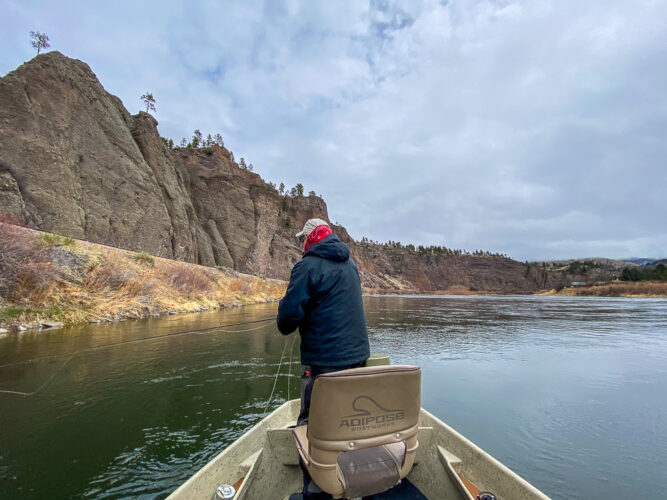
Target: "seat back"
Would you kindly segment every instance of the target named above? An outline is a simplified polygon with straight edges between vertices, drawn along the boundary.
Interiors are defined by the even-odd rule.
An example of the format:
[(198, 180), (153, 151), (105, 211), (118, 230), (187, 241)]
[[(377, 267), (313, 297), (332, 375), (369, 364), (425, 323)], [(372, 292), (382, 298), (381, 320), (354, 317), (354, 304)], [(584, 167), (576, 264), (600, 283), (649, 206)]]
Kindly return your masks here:
[(388, 442), (396, 442), (395, 435), (402, 432), (404, 437), (416, 433), (419, 421), (420, 401), (421, 369), (415, 366), (395, 365), (389, 366), (350, 369), (318, 376), (313, 386), (308, 427), (308, 438), (311, 446), (331, 450), (346, 451), (350, 449), (349, 442), (381, 444)]
[(418, 444), (417, 440), (420, 406), (421, 369), (415, 366), (396, 365), (352, 369), (320, 375), (314, 382), (307, 431), (308, 451), (311, 474), (319, 487), (333, 495), (360, 496), (375, 494), (387, 489), (394, 485), (410, 471)]

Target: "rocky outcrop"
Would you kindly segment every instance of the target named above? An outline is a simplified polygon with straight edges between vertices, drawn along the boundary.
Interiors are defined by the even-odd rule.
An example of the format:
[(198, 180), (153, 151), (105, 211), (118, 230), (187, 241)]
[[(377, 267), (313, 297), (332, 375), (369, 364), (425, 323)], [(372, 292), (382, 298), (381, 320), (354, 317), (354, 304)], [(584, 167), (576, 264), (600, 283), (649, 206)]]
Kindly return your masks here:
[[(329, 219), (325, 202), (317, 196), (284, 196), (254, 173), (239, 168), (227, 150), (217, 146), (205, 149), (167, 149), (159, 135), (155, 118), (144, 112), (131, 116), (119, 99), (106, 92), (86, 63), (52, 52), (38, 56), (0, 79), (0, 214), (9, 213), (38, 229), (169, 258), (287, 279), (294, 263), (300, 258), (300, 249), (292, 234), (310, 217)], [(405, 291), (435, 291), (463, 285), (472, 291), (529, 292), (558, 285), (556, 276), (507, 258), (431, 255), (354, 241), (341, 226), (335, 226), (336, 233), (349, 244), (360, 268), (363, 284), (369, 289)]]
[(184, 184), (183, 175), (175, 168), (172, 154), (163, 144), (157, 132), (158, 121), (147, 113), (141, 112), (131, 118), (131, 134), (139, 149), (147, 166), (151, 170), (147, 181), (156, 183), (161, 196), (158, 203), (162, 203), (167, 214), (171, 226), (169, 231), (170, 245), (165, 251), (165, 256), (176, 259), (194, 262), (198, 253), (197, 217), (188, 192)]
[(162, 256), (172, 256), (172, 241), (175, 231), (160, 184), (131, 133), (134, 120), (116, 97), (108, 94), (85, 63), (67, 58), (57, 51), (36, 57), (0, 80), (0, 160), (3, 177), (3, 210), (21, 217), (37, 228), (120, 247), (144, 248)]

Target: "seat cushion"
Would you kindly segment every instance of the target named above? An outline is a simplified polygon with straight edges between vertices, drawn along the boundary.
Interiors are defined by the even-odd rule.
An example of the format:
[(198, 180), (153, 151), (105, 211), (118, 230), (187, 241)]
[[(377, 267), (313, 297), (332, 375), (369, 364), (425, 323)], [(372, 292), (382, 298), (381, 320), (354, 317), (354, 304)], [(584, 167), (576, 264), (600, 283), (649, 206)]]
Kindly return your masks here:
[(342, 452), (338, 455), (337, 461), (339, 477), (344, 486), (346, 497), (361, 497), (384, 492), (397, 484), (401, 478), (400, 472), (405, 456), (405, 443), (395, 443), (390, 445), (384, 445), (352, 451)]

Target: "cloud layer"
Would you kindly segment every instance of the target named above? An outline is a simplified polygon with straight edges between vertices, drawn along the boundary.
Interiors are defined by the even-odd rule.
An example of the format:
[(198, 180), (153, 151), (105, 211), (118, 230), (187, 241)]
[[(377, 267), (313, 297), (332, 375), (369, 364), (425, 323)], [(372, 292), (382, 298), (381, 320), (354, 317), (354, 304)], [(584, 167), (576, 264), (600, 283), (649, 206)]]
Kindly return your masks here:
[(132, 113), (140, 108), (139, 96), (148, 89), (157, 97), (161, 134), (178, 140), (196, 129), (221, 134), (237, 158), (244, 156), (268, 180), (303, 185), (325, 196), (332, 219), (345, 224), (353, 236), (503, 252), (523, 260), (592, 256), (667, 256), (667, 92), (667, 3), (659, 1), (592, 0), (587, 2), (545, 0), (313, 2), (174, 2), (56, 3), (4, 0), (0, 25), (0, 74), (11, 70), (32, 56), (26, 34), (35, 28), (50, 34), (53, 49), (86, 61), (111, 93), (118, 95)]

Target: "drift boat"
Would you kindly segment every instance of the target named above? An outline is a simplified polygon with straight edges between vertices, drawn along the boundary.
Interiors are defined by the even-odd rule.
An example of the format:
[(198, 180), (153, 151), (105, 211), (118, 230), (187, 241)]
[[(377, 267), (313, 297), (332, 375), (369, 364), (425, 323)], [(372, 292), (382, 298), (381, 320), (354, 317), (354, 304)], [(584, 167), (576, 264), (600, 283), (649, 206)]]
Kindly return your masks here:
[(318, 376), (314, 384), (308, 425), (294, 427), (300, 410), (300, 400), (287, 401), (239, 438), (196, 473), (169, 496), (169, 500), (228, 498), (239, 500), (288, 500), (291, 494), (302, 490), (301, 459), (318, 485), (336, 498), (410, 499), (419, 500), (451, 499), (460, 500), (493, 499), (507, 500), (548, 499), (543, 493), (420, 406), (421, 371), (418, 367), (398, 365), (388, 367), (388, 357), (373, 356), (365, 367)]

